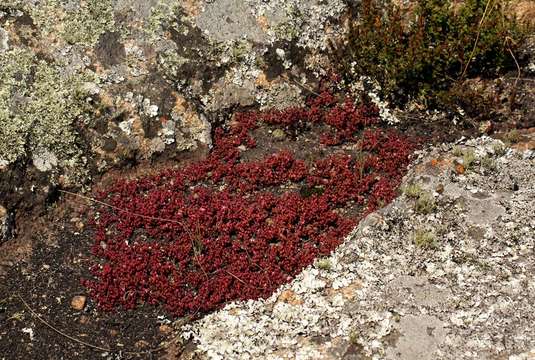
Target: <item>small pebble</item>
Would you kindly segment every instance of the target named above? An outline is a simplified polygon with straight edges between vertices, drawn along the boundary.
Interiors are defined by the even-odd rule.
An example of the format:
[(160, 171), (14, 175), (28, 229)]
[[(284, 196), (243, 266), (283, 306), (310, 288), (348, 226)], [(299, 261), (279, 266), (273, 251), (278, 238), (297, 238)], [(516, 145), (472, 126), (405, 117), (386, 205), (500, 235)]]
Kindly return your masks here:
[(71, 301), (71, 307), (76, 310), (80, 311), (84, 309), (86, 302), (86, 296), (80, 295), (76, 295), (78, 296), (74, 296)]
[(164, 324), (159, 327), (159, 332), (163, 334), (167, 334), (171, 332), (172, 332), (172, 328), (168, 325)]

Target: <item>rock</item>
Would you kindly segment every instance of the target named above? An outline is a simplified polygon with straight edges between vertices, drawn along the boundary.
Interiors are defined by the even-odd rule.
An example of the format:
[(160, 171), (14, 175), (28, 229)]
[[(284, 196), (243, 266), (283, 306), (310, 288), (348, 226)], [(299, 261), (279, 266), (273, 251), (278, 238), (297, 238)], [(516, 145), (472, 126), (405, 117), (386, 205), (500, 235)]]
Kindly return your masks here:
[(239, 40), (245, 38), (251, 41), (262, 43), (266, 41), (266, 36), (245, 2), (234, 0), (224, 0), (212, 2), (206, 6), (204, 11), (198, 16), (197, 21), (198, 27), (208, 33), (210, 37), (218, 41)]
[(13, 213), (10, 213), (7, 209), (0, 205), (0, 244), (8, 240), (12, 237), (13, 233), (14, 223), (14, 218)]
[(479, 128), (479, 132), (482, 134), (489, 134), (492, 132), (493, 128), (492, 122), (490, 121), (483, 121), (485, 122), (481, 122)]
[(74, 296), (71, 301), (71, 307), (76, 310), (79, 311), (83, 310), (86, 304), (86, 300), (87, 300), (86, 296), (80, 295), (76, 295), (78, 296)]
[[(533, 304), (535, 294), (530, 289), (530, 275), (534, 273), (533, 230), (535, 223), (533, 216), (535, 184), (532, 180), (535, 163), (524, 160), (521, 153), (509, 149), (506, 154), (496, 155), (498, 171), (483, 173), (475, 166), (466, 169), (464, 182), (454, 175), (457, 156), (449, 150), (437, 147), (415, 162), (403, 181), (404, 185), (418, 183), (424, 191), (440, 193), (433, 214), (423, 215), (408, 211), (413, 206), (409, 198), (401, 196), (378, 212), (368, 215), (329, 258), (332, 268), (327, 272), (308, 267), (290, 283), (267, 299), (235, 303), (181, 328), (191, 332), (200, 358), (244, 358), (267, 359), (273, 358), (334, 359), (348, 358), (369, 359), (451, 359), (484, 357), (493, 358), (528, 359), (533, 348), (529, 341), (535, 338)], [(429, 228), (436, 230), (439, 246), (432, 250), (423, 250), (413, 245), (412, 233), (416, 230)], [(487, 154), (502, 142), (486, 137), (466, 141), (466, 145), (474, 148), (478, 153)], [(512, 192), (512, 178), (518, 184), (518, 191)]]
[(394, 346), (387, 349), (386, 359), (398, 359), (402, 360), (419, 359), (423, 360), (428, 359), (430, 360), (435, 358), (434, 353), (440, 344), (444, 341), (446, 334), (443, 323), (436, 317), (425, 315), (416, 316), (409, 315), (401, 318), (401, 321), (397, 325), (400, 336), (396, 341)]
[(168, 325), (164, 324), (159, 327), (159, 332), (163, 334), (168, 334), (172, 332), (172, 327)]
[(0, 28), (0, 52), (3, 52), (8, 50), (9, 49), (8, 42), (8, 33), (2, 28)]
[(139, 349), (143, 349), (148, 348), (149, 344), (150, 345), (147, 341), (143, 340), (140, 340), (135, 343), (135, 347)]

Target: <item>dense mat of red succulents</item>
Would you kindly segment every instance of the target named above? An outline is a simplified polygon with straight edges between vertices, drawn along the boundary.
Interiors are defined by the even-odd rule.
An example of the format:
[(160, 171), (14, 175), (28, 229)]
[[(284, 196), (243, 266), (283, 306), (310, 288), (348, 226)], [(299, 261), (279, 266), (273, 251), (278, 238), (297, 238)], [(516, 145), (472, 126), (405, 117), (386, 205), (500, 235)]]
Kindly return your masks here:
[[(209, 157), (178, 170), (170, 169), (155, 175), (135, 180), (121, 180), (99, 192), (98, 199), (114, 207), (102, 207), (95, 217), (94, 224), (96, 236), (93, 252), (101, 261), (92, 268), (94, 278), (83, 281), (101, 308), (110, 309), (120, 306), (130, 309), (141, 303), (162, 304), (173, 314), (179, 316), (201, 314), (218, 308), (231, 300), (267, 297), (280, 285), (289, 281), (316, 258), (334, 250), (359, 220), (343, 215), (343, 207), (359, 205), (363, 208), (360, 216), (392, 200), (415, 145), (398, 133), (374, 127), (378, 120), (377, 108), (356, 104), (349, 99), (341, 103), (325, 90), (320, 96), (310, 99), (304, 107), (262, 112), (246, 112), (236, 114), (231, 124), (215, 131), (214, 146)], [(354, 145), (355, 151), (335, 152), (326, 158), (305, 162), (288, 151), (281, 151), (259, 160), (246, 162), (241, 158), (243, 152), (257, 145), (251, 133), (259, 126), (283, 127), (288, 131), (305, 131), (316, 124), (326, 130), (317, 146)]]

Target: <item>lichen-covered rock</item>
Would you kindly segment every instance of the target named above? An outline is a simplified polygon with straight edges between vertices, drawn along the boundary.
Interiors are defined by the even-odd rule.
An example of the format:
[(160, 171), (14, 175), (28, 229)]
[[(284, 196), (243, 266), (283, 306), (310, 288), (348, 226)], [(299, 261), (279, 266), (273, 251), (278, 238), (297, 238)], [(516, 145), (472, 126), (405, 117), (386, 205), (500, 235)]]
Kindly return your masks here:
[[(329, 266), (317, 264), (306, 269), (291, 283), (282, 287), (268, 299), (227, 304), (225, 308), (183, 328), (185, 337), (193, 339), (198, 357), (209, 359), (327, 359), (354, 358), (379, 359), (435, 359), (528, 358), (535, 348), (534, 315), (531, 310), (535, 297), (532, 275), (535, 270), (534, 244), (535, 224), (531, 209), (535, 208), (535, 161), (528, 150), (518, 151), (506, 148), (501, 141), (484, 137), (458, 144), (459, 148), (445, 145), (422, 151), (404, 181), (405, 186), (413, 186), (387, 207), (366, 217), (340, 247), (327, 259)], [(421, 213), (415, 205), (419, 193), (426, 193), (434, 199), (436, 206), (430, 213)], [(433, 236), (433, 247), (416, 242), (415, 233), (425, 231)], [(474, 157), (463, 174), (456, 173), (455, 164), (467, 158), (470, 152)]]
[(234, 1), (215, 2), (155, 0), (147, 1), (57, 1), (8, 0), (0, 5), (0, 159), (1, 171), (22, 165), (44, 174), (52, 186), (77, 187), (89, 183), (93, 175), (127, 164), (177, 157), (181, 152), (210, 148), (212, 122), (221, 122), (229, 108), (252, 106), (281, 108), (302, 103), (311, 79), (322, 71), (318, 61), (345, 8), (344, 1), (279, 1), (268, 3), (258, 0), (243, 3)]

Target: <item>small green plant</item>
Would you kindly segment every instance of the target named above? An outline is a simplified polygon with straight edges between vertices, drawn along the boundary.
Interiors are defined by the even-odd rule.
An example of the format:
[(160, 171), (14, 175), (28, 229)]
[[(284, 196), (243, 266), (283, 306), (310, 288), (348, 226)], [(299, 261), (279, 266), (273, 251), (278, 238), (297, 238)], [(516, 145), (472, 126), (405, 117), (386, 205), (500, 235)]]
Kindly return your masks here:
[(349, 335), (349, 342), (354, 345), (360, 344), (359, 343), (359, 339), (358, 332), (356, 330), (352, 330)]
[(466, 170), (468, 170), (474, 162), (476, 158), (475, 153), (473, 150), (467, 150), (463, 152), (463, 166), (464, 166)]
[(403, 191), (406, 196), (410, 198), (416, 199), (417, 198), (423, 193), (423, 189), (419, 185), (415, 183), (411, 183), (405, 187)]
[(494, 171), (497, 169), (497, 165), (495, 160), (491, 157), (490, 156), (486, 156), (482, 158), (480, 162), (482, 167), (490, 171)]
[(330, 259), (328, 258), (321, 258), (316, 261), (316, 267), (321, 270), (330, 271), (332, 268), (332, 263)]
[(429, 214), (435, 210), (436, 206), (435, 201), (433, 197), (430, 193), (426, 192), (422, 192), (418, 197), (415, 202), (414, 208), (417, 213), (424, 214)]
[(520, 140), (520, 134), (518, 130), (516, 129), (512, 129), (514, 130), (510, 130), (507, 134), (506, 132), (505, 138), (509, 143), (514, 144), (518, 143)]
[(495, 155), (499, 157), (505, 155), (505, 154), (507, 150), (505, 146), (501, 144), (497, 143), (498, 144), (494, 144), (492, 148)]
[(453, 151), (452, 149), (452, 154), (457, 157), (459, 157), (463, 155), (463, 151), (461, 147), (459, 146), (454, 146)]
[(413, 240), (416, 246), (422, 248), (429, 249), (436, 248), (438, 244), (437, 243), (436, 235), (431, 231), (430, 230), (422, 229), (417, 229), (414, 234), (413, 236)]

